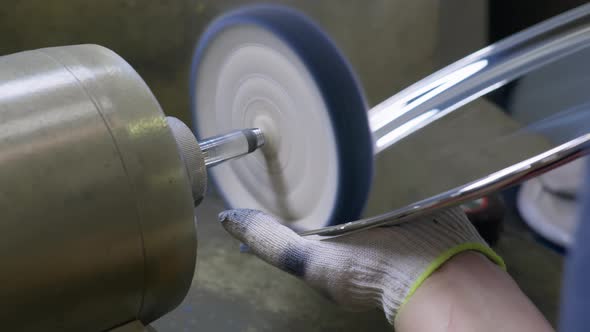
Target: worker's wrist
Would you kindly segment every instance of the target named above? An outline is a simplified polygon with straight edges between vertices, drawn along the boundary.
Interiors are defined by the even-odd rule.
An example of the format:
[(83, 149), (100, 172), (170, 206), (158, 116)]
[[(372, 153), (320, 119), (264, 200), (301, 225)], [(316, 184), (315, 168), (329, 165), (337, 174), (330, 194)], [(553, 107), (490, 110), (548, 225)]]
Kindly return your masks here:
[[(486, 258), (504, 270), (506, 269), (505, 264), (501, 257), (494, 252), (487, 244), (480, 242), (467, 242), (451, 248), (442, 253), (433, 261), (430, 264), (414, 282), (410, 288), (400, 308), (401, 309), (404, 305), (412, 296), (415, 292), (425, 281), (427, 279), (440, 268), (444, 265), (448, 263), (453, 266), (457, 265), (456, 261), (463, 261), (466, 253), (474, 253)], [(454, 260), (458, 255), (461, 258)]]
[[(468, 220), (462, 211), (455, 209), (444, 210), (416, 222), (408, 222), (399, 232), (412, 239), (412, 244), (409, 244), (409, 250), (414, 253), (411, 255), (413, 264), (410, 269), (406, 269), (408, 283), (405, 292), (399, 293), (397, 298), (387, 297), (384, 302), (384, 310), (389, 321), (395, 323), (397, 314), (414, 294), (432, 274), (455, 257), (466, 251), (474, 251), (482, 254), (500, 267), (504, 268), (504, 264), (501, 258), (488, 246)], [(392, 306), (391, 303), (398, 303)], [(399, 261), (395, 262), (399, 265)]]
[(493, 273), (507, 275), (502, 267), (491, 261), (487, 255), (476, 251), (465, 251), (451, 257), (428, 277), (401, 308), (395, 318), (394, 325), (396, 330), (403, 331), (413, 330), (418, 327), (436, 330), (426, 322), (420, 323), (419, 321), (426, 314), (432, 322), (442, 322), (452, 319), (452, 307), (464, 302), (465, 292), (477, 292), (477, 287), (487, 287), (479, 280), (482, 273), (488, 274)]

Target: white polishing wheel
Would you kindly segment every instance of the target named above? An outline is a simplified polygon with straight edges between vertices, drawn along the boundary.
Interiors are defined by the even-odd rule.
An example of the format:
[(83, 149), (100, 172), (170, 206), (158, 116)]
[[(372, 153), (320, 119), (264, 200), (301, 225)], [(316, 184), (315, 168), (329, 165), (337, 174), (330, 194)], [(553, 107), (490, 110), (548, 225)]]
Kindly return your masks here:
[(209, 28), (200, 42), (194, 59), (191, 81), (192, 107), (195, 130), (199, 138), (209, 137), (244, 128), (260, 128), (265, 136), (266, 146), (250, 155), (212, 168), (209, 172), (228, 207), (258, 209), (274, 214), (291, 227), (302, 231), (353, 220), (359, 217), (368, 195), (372, 166), (372, 143), (368, 128), (364, 98), (347, 63), (327, 37), (310, 21), (297, 12), (278, 6), (256, 6), (232, 12), (216, 20)]

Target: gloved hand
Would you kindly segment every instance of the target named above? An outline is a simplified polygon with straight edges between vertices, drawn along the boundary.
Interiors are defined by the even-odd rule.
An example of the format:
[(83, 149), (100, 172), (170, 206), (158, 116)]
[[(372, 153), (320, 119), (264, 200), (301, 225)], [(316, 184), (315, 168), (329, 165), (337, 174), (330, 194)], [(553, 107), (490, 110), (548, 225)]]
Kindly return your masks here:
[(267, 262), (301, 278), (310, 285), (336, 302), (352, 310), (363, 310), (377, 307), (383, 309), (389, 322), (393, 324), (398, 311), (428, 276), (454, 255), (467, 250), (474, 250), (482, 253), (504, 268), (503, 260), (493, 252), (479, 235), (460, 209), (454, 208), (395, 226), (376, 228), (345, 236), (319, 241), (302, 238), (290, 229), (282, 225), (272, 216), (256, 210), (241, 209), (222, 212), (219, 217), (224, 228), (232, 235), (247, 245), (252, 252)]

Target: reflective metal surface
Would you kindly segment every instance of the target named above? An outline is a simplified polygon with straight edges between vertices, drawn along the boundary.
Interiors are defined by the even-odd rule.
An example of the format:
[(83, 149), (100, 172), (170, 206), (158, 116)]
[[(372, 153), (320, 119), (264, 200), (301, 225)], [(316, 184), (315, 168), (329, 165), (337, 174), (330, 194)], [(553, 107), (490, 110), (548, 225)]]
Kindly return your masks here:
[(193, 277), (196, 252), (196, 234), (190, 181), (173, 136), (157, 102), (143, 81), (125, 61), (108, 49), (93, 45), (79, 45), (31, 51), (0, 57), (0, 209), (2, 216), (0, 223), (0, 259), (2, 266), (0, 277), (0, 319), (4, 330), (33, 331), (103, 331), (137, 319), (147, 323), (161, 316), (179, 304), (187, 292)]
[(301, 233), (302, 236), (313, 236), (317, 238), (337, 236), (375, 227), (398, 224), (406, 221), (410, 218), (420, 216), (438, 209), (453, 206), (470, 199), (474, 199), (486, 194), (501, 190), (532, 177), (539, 175), (563, 164), (585, 155), (590, 145), (590, 134), (587, 134), (539, 155), (499, 171), (481, 179), (409, 206), (380, 215), (348, 223)]
[[(484, 174), (480, 169), (477, 177), (471, 179), (465, 174), (463, 184), (440, 191), (430, 198), (418, 199), (415, 203), (372, 217), (339, 225), (306, 232), (301, 235), (335, 236), (383, 225), (399, 223), (440, 208), (457, 204), (518, 183), (584, 154), (590, 128), (589, 121), (572, 121), (572, 116), (588, 120), (584, 115), (589, 109), (590, 97), (585, 94), (570, 103), (559, 103), (553, 101), (575, 99), (568, 95), (570, 90), (578, 90), (590, 81), (590, 74), (580, 69), (585, 68), (582, 61), (578, 66), (578, 73), (564, 71), (568, 63), (590, 58), (590, 5), (586, 5), (556, 17), (479, 51), (451, 65), (413, 85), (373, 108), (369, 114), (370, 124), (375, 140), (375, 150), (377, 154), (398, 143), (416, 142), (423, 133), (446, 115), (452, 114), (450, 130), (462, 131), (457, 125), (462, 116), (469, 115), (469, 103), (517, 79), (520, 85), (512, 89), (517, 91), (529, 81), (542, 76), (548, 89), (536, 88), (536, 99), (551, 91), (552, 98), (546, 98), (545, 103), (550, 110), (520, 119), (518, 114), (510, 114), (510, 108), (505, 111), (513, 128), (497, 137), (488, 137), (473, 151), (459, 151), (444, 158), (460, 160), (458, 167), (468, 166), (480, 158), (485, 159), (488, 145), (497, 144), (495, 157), (500, 160)], [(435, 157), (430, 164), (419, 149), (415, 153), (416, 165), (427, 163), (426, 169), (430, 172), (436, 172), (441, 163)], [(433, 141), (431, 136), (429, 145), (440, 146), (441, 151), (447, 148), (441, 141)], [(525, 141), (535, 141), (535, 147), (516, 146)], [(561, 136), (550, 133), (557, 126), (561, 126)], [(475, 137), (465, 136), (458, 140), (473, 140)], [(486, 123), (481, 123), (480, 131), (485, 132)], [(446, 170), (441, 170), (439, 175), (443, 177)], [(514, 145), (506, 146), (503, 141)], [(536, 105), (540, 109), (546, 105)]]

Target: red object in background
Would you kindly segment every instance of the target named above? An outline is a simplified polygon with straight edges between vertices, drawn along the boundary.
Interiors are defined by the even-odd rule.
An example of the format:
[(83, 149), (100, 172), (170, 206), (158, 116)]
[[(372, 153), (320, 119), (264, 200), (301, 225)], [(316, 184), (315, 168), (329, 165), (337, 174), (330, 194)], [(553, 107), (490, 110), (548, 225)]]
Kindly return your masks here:
[(498, 241), (502, 228), (502, 223), (506, 212), (506, 208), (502, 198), (498, 195), (490, 195), (461, 205), (462, 210), (465, 212), (468, 218), (488, 244), (493, 245)]

